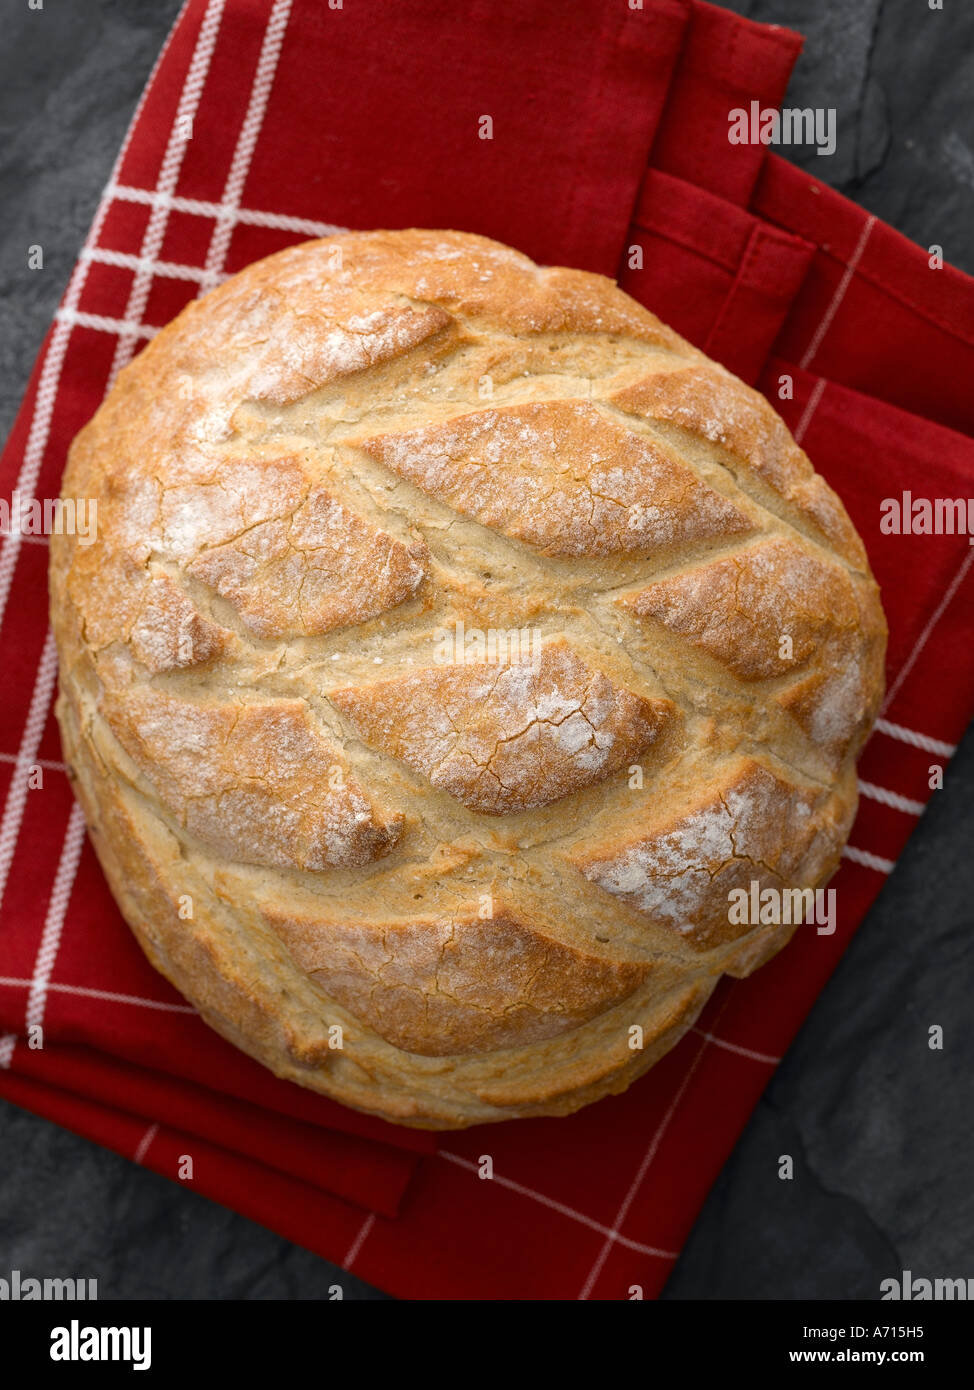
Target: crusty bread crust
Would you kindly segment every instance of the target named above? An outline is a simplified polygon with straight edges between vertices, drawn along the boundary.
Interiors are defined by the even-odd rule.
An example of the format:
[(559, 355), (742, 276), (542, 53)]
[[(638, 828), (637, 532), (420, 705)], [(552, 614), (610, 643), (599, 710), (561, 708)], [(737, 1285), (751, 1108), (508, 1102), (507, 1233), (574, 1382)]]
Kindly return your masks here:
[[(631, 1084), (691, 1027), (721, 974), (746, 975), (786, 944), (794, 926), (733, 924), (727, 905), (732, 888), (821, 887), (836, 869), (856, 806), (855, 761), (881, 701), (886, 629), (876, 585), (850, 518), (767, 403), (600, 276), (536, 265), (513, 250), (469, 234), (417, 230), (351, 234), (290, 248), (250, 267), (185, 310), (127, 368), (72, 448), (62, 492), (98, 500), (98, 542), (51, 537), (51, 611), (61, 664), (58, 716), (76, 790), (113, 893), (148, 957), (218, 1031), (283, 1077), (402, 1123), (442, 1129), (525, 1115), (563, 1114)], [(529, 655), (460, 648), (444, 660), (438, 643), (463, 633), (531, 634)]]

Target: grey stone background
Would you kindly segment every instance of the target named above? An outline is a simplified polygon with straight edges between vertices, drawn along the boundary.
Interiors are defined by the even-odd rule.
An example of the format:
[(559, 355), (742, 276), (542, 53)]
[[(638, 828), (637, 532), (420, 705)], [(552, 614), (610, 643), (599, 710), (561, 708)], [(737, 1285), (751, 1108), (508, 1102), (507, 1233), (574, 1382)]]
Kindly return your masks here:
[[(908, 1267), (919, 1277), (974, 1276), (974, 1222), (971, 986), (974, 979), (974, 736), (968, 735), (892, 878), (774, 1078), (711, 1195), (666, 1289), (666, 1298), (877, 1298), (881, 1279)], [(39, 13), (22, 0), (0, 0), (0, 434), (9, 430), (31, 367), (146, 77), (179, 6), (174, 0), (47, 0)], [(974, 272), (974, 148), (970, 120), (974, 72), (974, 7), (966, 0), (944, 0), (944, 11), (931, 11), (926, 0), (734, 0), (729, 9), (801, 30), (808, 38), (785, 104), (836, 107), (840, 141), (832, 159), (794, 151), (796, 160), (925, 246), (937, 241), (954, 264)], [(0, 1271), (97, 1277), (102, 1298), (317, 1298), (337, 1280), (352, 1299), (384, 1296), (251, 1222), (0, 1101)], [(45, 247), (45, 273), (26, 271), (25, 248), (36, 241)], [(927, 1028), (937, 1022), (945, 1029), (944, 1051), (928, 1050)], [(778, 1155), (794, 1155), (795, 1181), (777, 1179)]]

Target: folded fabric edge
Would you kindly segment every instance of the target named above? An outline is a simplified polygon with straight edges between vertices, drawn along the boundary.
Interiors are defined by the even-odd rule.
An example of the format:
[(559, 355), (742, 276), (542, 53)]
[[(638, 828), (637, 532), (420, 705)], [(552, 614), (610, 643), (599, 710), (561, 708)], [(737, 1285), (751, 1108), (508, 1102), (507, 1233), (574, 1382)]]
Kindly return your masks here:
[[(365, 1236), (377, 1222), (387, 1219), (260, 1163), (222, 1149), (206, 1141), (195, 1140), (192, 1190), (214, 1203), (235, 1212), (348, 1271)], [(179, 1178), (179, 1168), (186, 1151), (186, 1137), (161, 1125), (151, 1125), (102, 1104), (78, 1097), (42, 1082), (0, 1071), (0, 1098), (72, 1132), (185, 1188), (191, 1180)]]
[[(969, 344), (974, 344), (974, 278), (947, 261), (935, 273), (930, 270), (930, 251), (827, 184), (776, 154), (768, 153), (750, 204), (751, 211), (771, 224), (811, 241), (815, 246), (847, 268), (851, 261), (856, 273), (938, 327)], [(868, 248), (864, 236), (868, 226)]]
[(84, 1048), (52, 1045), (35, 1050), (21, 1044), (13, 1051), (8, 1072), (154, 1125), (160, 1125), (186, 1136), (188, 1142), (203, 1141), (262, 1164), (364, 1208), (396, 1216), (402, 1196), (422, 1156), (341, 1132), (326, 1130), (265, 1112), (258, 1107)]

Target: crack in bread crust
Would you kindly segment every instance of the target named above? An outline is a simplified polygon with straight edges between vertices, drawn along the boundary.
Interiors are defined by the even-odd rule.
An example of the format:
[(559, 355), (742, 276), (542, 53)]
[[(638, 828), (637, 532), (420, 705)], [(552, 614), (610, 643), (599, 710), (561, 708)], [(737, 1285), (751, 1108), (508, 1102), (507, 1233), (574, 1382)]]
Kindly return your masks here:
[(61, 662), (58, 716), (77, 791), (113, 892), (147, 955), (216, 1029), (282, 1076), (405, 1124), (447, 1128), (522, 1115), (561, 1114), (629, 1085), (690, 1027), (722, 973), (747, 974), (785, 944), (792, 928), (729, 924), (728, 890), (741, 886), (818, 888), (834, 872), (856, 805), (855, 761), (881, 701), (886, 630), (875, 583), (851, 520), (768, 404), (599, 275), (537, 266), (514, 250), (466, 233), (417, 231), (350, 234), (295, 246), (250, 267), (183, 311), (131, 364), (71, 448), (63, 493), (99, 498), (98, 542), (51, 537), (52, 618)]

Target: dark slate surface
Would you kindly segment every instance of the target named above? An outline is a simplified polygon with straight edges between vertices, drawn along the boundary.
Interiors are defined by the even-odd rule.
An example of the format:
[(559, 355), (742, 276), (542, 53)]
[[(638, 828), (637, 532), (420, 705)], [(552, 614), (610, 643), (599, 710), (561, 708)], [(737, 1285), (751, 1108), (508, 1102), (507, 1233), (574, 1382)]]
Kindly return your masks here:
[[(968, 736), (893, 877), (770, 1085), (706, 1205), (666, 1291), (673, 1298), (876, 1298), (881, 1279), (906, 1267), (924, 1276), (974, 1276), (972, 1167), (974, 1042), (970, 1007), (974, 886), (974, 736)], [(142, 86), (178, 5), (172, 0), (96, 0), (29, 11), (25, 0), (3, 0), (4, 43), (0, 61), (0, 428), (5, 434)], [(796, 27), (808, 36), (786, 103), (837, 108), (839, 141), (831, 159), (796, 149), (792, 157), (923, 245), (942, 244), (949, 261), (974, 272), (974, 148), (970, 120), (974, 7), (949, 0), (941, 13), (919, 0), (737, 0), (729, 7), (756, 19)], [(98, 1277), (102, 1298), (327, 1298), (329, 1286), (340, 1281), (348, 1298), (382, 1298), (359, 1281), (238, 1216), (26, 1113), (0, 1103), (0, 1272)], [(45, 247), (44, 273), (25, 270), (25, 247), (37, 241)], [(944, 1051), (929, 1050), (926, 1031), (934, 1023), (944, 1028)], [(794, 1181), (778, 1180), (779, 1155), (794, 1156)]]

